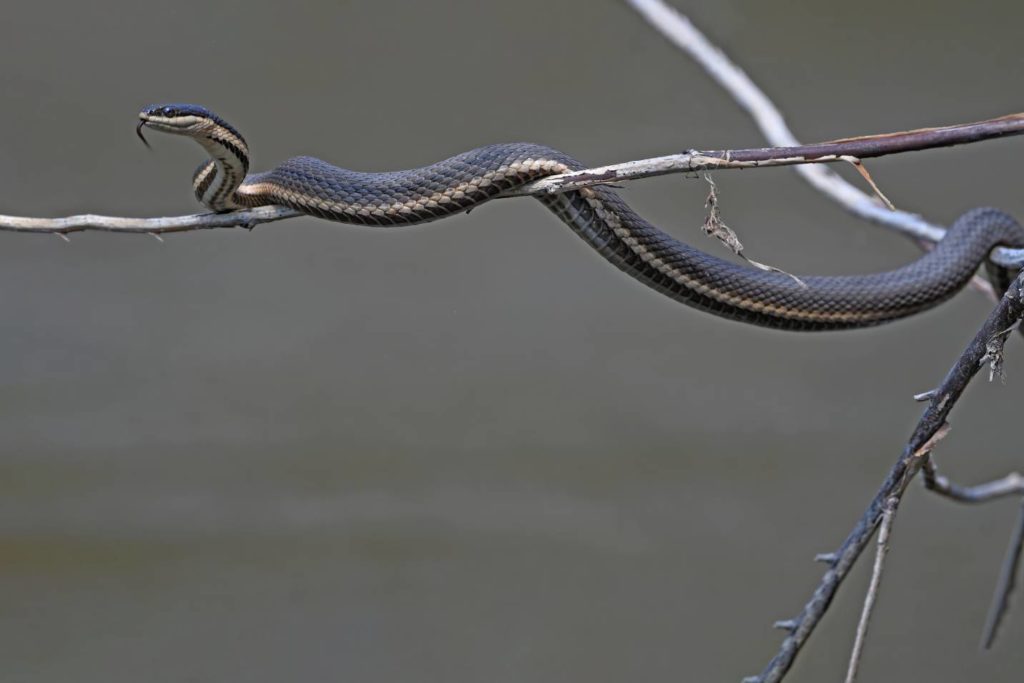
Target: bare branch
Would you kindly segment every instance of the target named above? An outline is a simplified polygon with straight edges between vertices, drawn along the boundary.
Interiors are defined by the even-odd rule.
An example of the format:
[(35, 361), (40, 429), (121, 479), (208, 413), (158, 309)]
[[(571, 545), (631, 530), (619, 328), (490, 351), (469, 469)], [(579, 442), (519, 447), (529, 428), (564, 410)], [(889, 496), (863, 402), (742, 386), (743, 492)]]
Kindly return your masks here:
[[(923, 477), (926, 488), (938, 494), (960, 503), (975, 504), (988, 502), (1010, 496), (1024, 496), (1024, 476), (1016, 472), (1011, 473), (1002, 478), (974, 486), (963, 486), (952, 483), (946, 477), (939, 475), (933, 458), (929, 458), (924, 464)], [(1021, 509), (1011, 538), (994, 593), (993, 599), (983, 632), (981, 644), (984, 649), (990, 648), (998, 632), (999, 627), (1008, 609), (1009, 599), (1013, 591), (1024, 545), (1024, 499), (1022, 499)]]
[[(531, 182), (502, 196), (517, 196), (561, 192), (599, 184), (607, 184), (677, 173), (691, 173), (713, 170), (727, 170), (842, 162), (858, 164), (863, 159), (977, 142), (997, 138), (1024, 134), (1024, 113), (1017, 113), (982, 121), (939, 127), (855, 137), (805, 145), (796, 144), (776, 147), (703, 151), (691, 150), (685, 153), (626, 162), (561, 174)], [(934, 226), (930, 230), (912, 233), (914, 237), (937, 241), (944, 233), (944, 229)], [(855, 188), (848, 186), (886, 214), (892, 212)], [(874, 190), (880, 193), (868, 174), (864, 176)], [(822, 168), (804, 167), (802, 171), (827, 171)], [(845, 180), (831, 174), (845, 184)]]
[(899, 458), (856, 525), (836, 552), (828, 555), (829, 567), (810, 599), (793, 623), (792, 632), (783, 642), (778, 652), (761, 674), (744, 680), (760, 683), (776, 683), (783, 678), (816, 626), (824, 615), (837, 591), (883, 518), (889, 499), (900, 500), (909, 483), (929, 460), (931, 450), (947, 431), (946, 418), (965, 389), (993, 351), (993, 345), (1002, 343), (1005, 339), (1003, 332), (1024, 316), (1022, 293), (1024, 278), (1023, 274), (1017, 277), (936, 390), (932, 393), (928, 406)]
[[(684, 16), (661, 0), (625, 0), (630, 5), (671, 42), (690, 56), (717, 82), (721, 85), (754, 120), (770, 144), (785, 147), (795, 147), (801, 145), (786, 124), (781, 112), (749, 76), (714, 45)], [(869, 221), (887, 226), (917, 240), (938, 241), (946, 231), (943, 227), (931, 223), (918, 215), (903, 211), (891, 211), (824, 166), (801, 166), (796, 170), (810, 185), (835, 201), (851, 213)], [(1024, 250), (997, 249), (993, 253), (993, 260), (1001, 265), (1012, 266), (1024, 263)]]
[(171, 217), (139, 218), (103, 216), (86, 214), (61, 218), (45, 218), (0, 216), (0, 230), (49, 234), (65, 236), (71, 233), (86, 231), (99, 231), (156, 235), (196, 230), (237, 227), (251, 228), (258, 224), (300, 216), (300, 212), (282, 206), (266, 206), (249, 210), (220, 214), (210, 213)]
[(974, 486), (963, 486), (950, 482), (947, 477), (939, 475), (933, 457), (925, 464), (923, 470), (923, 478), (926, 488), (938, 494), (960, 503), (976, 504), (988, 502), (1005, 497), (1024, 495), (1024, 476), (1016, 472), (1011, 473), (1002, 478)]

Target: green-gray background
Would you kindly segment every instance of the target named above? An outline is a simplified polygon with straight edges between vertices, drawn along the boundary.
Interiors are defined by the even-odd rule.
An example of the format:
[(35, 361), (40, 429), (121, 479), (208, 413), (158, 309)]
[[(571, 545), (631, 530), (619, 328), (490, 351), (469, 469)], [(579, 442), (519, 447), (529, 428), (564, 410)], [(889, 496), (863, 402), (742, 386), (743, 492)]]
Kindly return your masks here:
[[(781, 639), (769, 623), (796, 613), (823, 571), (810, 559), (840, 542), (897, 454), (921, 408), (909, 398), (939, 380), (989, 308), (982, 296), (966, 292), (934, 312), (880, 330), (808, 336), (765, 331), (709, 317), (658, 296), (610, 267), (533, 201), (502, 201), (452, 220), (413, 230), (372, 231), (307, 219), (242, 230), (154, 238), (89, 234), (71, 239), (0, 234), (0, 677), (5, 683), (147, 681), (586, 681), (733, 680), (761, 669)], [(763, 139), (727, 96), (620, 2), (178, 2), (7, 3), (0, 28), (0, 213), (170, 215), (195, 211), (188, 180), (202, 153), (192, 144), (156, 135), (148, 153), (132, 133), (138, 107), (160, 101), (198, 102), (223, 114), (248, 136), (257, 170), (302, 153), (359, 169), (404, 169), (488, 142), (532, 139), (596, 164), (699, 148), (759, 146)], [(800, 137), (811, 140), (971, 120), (1021, 110), (1020, 3), (762, 2), (678, 3), (777, 99)], [(995, 652), (979, 654), (977, 640), (1015, 509), (1012, 501), (966, 510), (914, 488), (905, 502), (864, 665), (865, 679), (1018, 681), (1024, 661), (1024, 614), (1019, 600)], [(752, 257), (798, 272), (851, 273), (896, 266), (919, 253), (904, 240), (849, 218), (784, 169), (718, 175), (726, 220), (740, 232)], [(871, 161), (874, 176), (898, 205), (946, 222), (975, 204), (994, 204), (1022, 215), (1019, 139)], [(1019, 467), (1020, 343), (1012, 341), (1008, 385), (978, 383), (968, 394), (937, 459), (955, 479), (973, 483)], [(630, 185), (626, 193), (642, 212), (683, 238), (719, 250), (699, 235), (705, 184), (677, 176)], [(794, 681), (836, 680), (843, 669), (866, 576), (861, 566), (799, 662)]]

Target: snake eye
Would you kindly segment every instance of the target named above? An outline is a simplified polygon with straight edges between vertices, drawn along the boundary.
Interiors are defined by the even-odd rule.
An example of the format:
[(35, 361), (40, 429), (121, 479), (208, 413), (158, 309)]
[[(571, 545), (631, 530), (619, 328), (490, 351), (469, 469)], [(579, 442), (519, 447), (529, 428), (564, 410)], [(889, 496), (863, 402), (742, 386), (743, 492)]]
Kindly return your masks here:
[(165, 116), (170, 117), (175, 115), (175, 109), (172, 107), (164, 107), (161, 113)]

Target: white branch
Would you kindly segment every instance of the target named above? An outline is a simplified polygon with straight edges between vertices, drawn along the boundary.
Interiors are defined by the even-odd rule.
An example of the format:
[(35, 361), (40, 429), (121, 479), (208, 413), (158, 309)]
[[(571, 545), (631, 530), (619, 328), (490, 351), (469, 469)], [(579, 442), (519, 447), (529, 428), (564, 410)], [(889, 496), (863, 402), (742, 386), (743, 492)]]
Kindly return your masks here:
[[(696, 61), (713, 79), (719, 83), (754, 120), (770, 144), (778, 146), (796, 146), (800, 144), (786, 124), (780, 111), (760, 88), (718, 48), (714, 45), (684, 16), (661, 0), (626, 0), (632, 7), (669, 40)], [(822, 166), (799, 166), (796, 171), (811, 185), (855, 215), (875, 223), (887, 226), (914, 238), (936, 243), (945, 235), (945, 228), (929, 222), (917, 214), (886, 208), (830, 170)], [(1017, 268), (1024, 260), (1024, 250), (999, 248), (993, 251), (992, 260), (1001, 265)]]
[(257, 224), (301, 216), (300, 212), (282, 206), (265, 206), (249, 210), (221, 214), (209, 213), (170, 217), (140, 218), (105, 216), (88, 214), (57, 218), (18, 217), (0, 215), (0, 230), (22, 232), (53, 234), (61, 236), (80, 231), (100, 231), (157, 235), (193, 230), (238, 227), (252, 228)]

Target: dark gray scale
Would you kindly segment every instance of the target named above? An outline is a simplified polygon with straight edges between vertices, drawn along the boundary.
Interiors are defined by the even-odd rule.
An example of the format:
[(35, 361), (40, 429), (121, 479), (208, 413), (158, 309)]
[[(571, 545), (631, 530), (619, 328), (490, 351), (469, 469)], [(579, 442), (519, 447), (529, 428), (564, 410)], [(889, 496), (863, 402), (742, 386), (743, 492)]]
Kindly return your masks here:
[[(872, 326), (915, 313), (945, 301), (968, 281), (993, 246), (1024, 246), (1024, 231), (1009, 215), (994, 209), (977, 209), (961, 217), (935, 249), (907, 266), (890, 272), (859, 276), (801, 277), (802, 284), (783, 274), (766, 272), (723, 260), (682, 243), (641, 218), (608, 188), (594, 188), (591, 193), (619, 220), (639, 246), (630, 246), (606, 224), (579, 191), (538, 198), (607, 260), (656, 291), (713, 314), (753, 324), (792, 330), (825, 330)], [(335, 202), (386, 205), (430, 196), (497, 169), (530, 158), (558, 161), (573, 170), (584, 166), (558, 151), (527, 142), (483, 147), (416, 170), (376, 174), (350, 171), (307, 157), (293, 159), (259, 178), (316, 198)], [(432, 221), (470, 208), (498, 194), (536, 178), (528, 172), (495, 183), (460, 200), (410, 214), (392, 214), (385, 218), (357, 216), (294, 205), (299, 209), (329, 219), (368, 225), (402, 225)], [(644, 251), (678, 274), (668, 273), (643, 258)], [(998, 268), (1000, 284), (1008, 284), (1010, 276)], [(701, 291), (689, 281), (699, 282), (707, 291)], [(759, 310), (762, 304), (775, 310)]]

